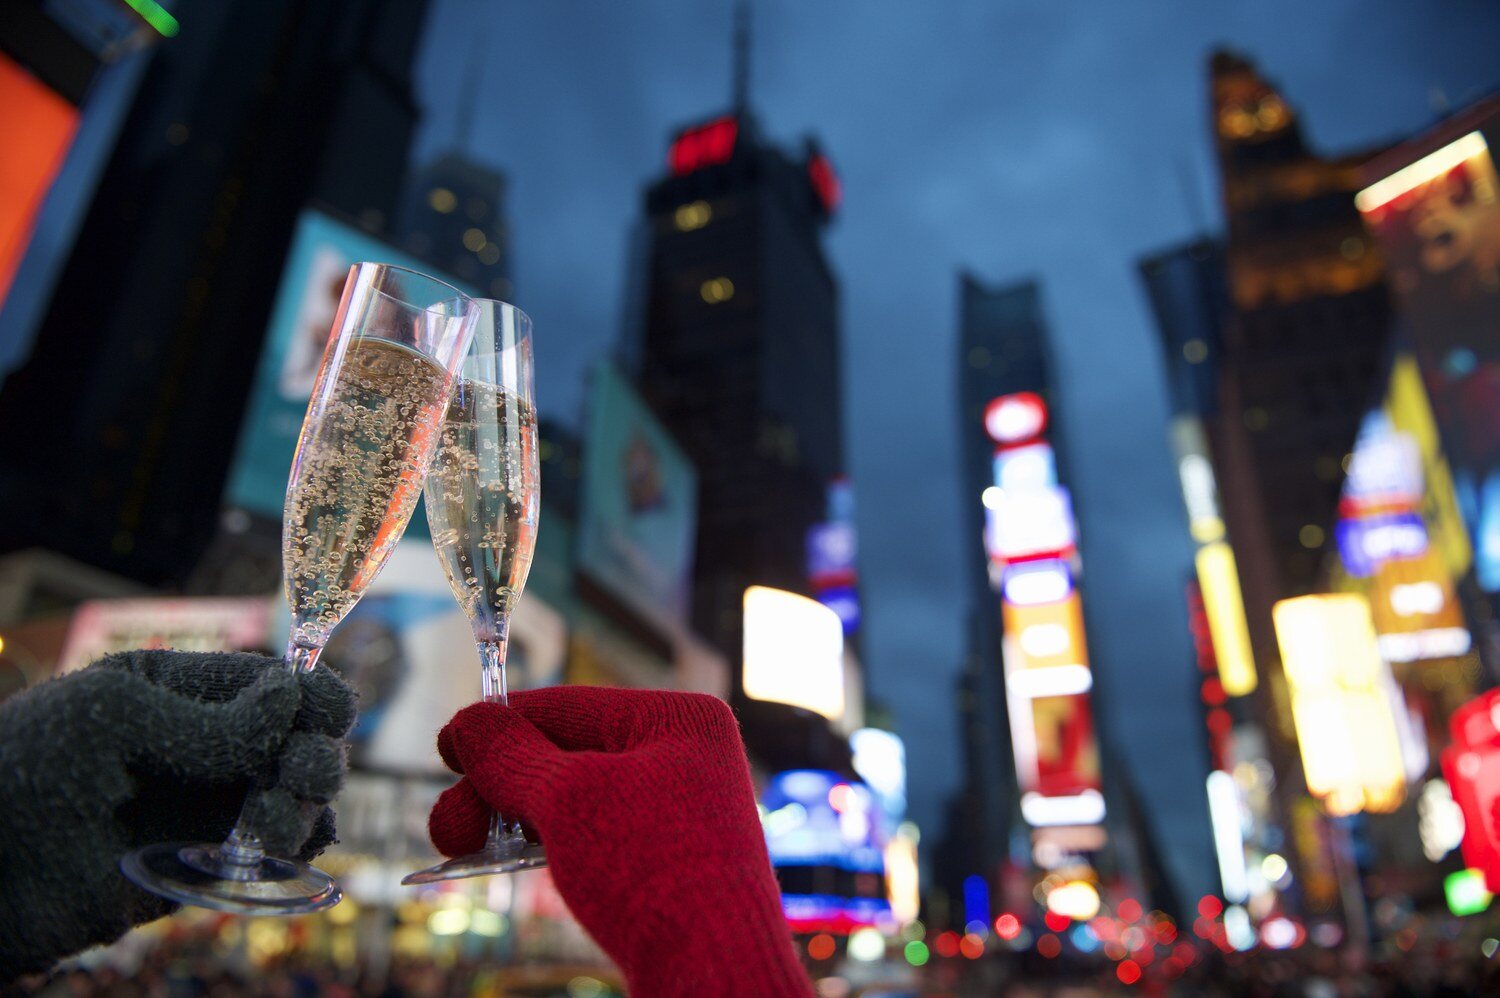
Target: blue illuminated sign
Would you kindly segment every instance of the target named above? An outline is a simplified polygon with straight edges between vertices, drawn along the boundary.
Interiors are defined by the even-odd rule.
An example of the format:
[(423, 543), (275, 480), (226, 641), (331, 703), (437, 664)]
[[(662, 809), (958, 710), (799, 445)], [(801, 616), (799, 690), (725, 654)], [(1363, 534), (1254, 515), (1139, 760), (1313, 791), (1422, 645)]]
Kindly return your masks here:
[(1335, 537), (1345, 570), (1354, 578), (1371, 577), (1380, 565), (1388, 561), (1418, 557), (1427, 551), (1428, 537), (1425, 525), (1419, 513), (1410, 512), (1342, 520), (1335, 526)]

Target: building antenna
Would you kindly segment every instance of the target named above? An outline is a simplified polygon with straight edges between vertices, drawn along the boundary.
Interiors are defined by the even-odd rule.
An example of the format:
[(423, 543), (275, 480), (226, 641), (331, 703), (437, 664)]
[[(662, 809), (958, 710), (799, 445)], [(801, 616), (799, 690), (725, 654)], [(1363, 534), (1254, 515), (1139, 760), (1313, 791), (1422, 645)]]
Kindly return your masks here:
[(751, 47), (751, 20), (748, 0), (735, 0), (733, 19), (733, 62), (732, 95), (733, 107), (736, 112), (744, 111), (748, 108)]
[(473, 137), (478, 93), (482, 82), (483, 61), (481, 57), (482, 33), (477, 32), (472, 36), (458, 97), (456, 132), (456, 147), (459, 152), (468, 152)]

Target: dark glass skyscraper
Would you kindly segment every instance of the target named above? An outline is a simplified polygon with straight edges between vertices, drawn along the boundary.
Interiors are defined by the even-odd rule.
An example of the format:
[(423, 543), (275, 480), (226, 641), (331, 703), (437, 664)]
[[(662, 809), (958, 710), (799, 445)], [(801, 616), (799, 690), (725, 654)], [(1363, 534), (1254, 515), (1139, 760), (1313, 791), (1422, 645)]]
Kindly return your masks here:
[(811, 142), (795, 156), (763, 140), (752, 113), (740, 106), (734, 113), (679, 131), (670, 148), (669, 173), (646, 190), (644, 260), (637, 263), (637, 342), (631, 345), (643, 394), (690, 456), (700, 475), (699, 519), (693, 591), (693, 625), (737, 662), (740, 652), (742, 600), (746, 587), (759, 584), (801, 592), (806, 586), (805, 549), (807, 529), (824, 518), (826, 488), (843, 470), (837, 288), (821, 245), (821, 233), (837, 204), (837, 183), (827, 160)]
[(0, 501), (9, 512), (0, 526), (0, 550), (45, 546), (119, 574), (156, 584), (180, 582), (192, 568), (212, 532), (238, 426), (295, 219), (308, 202), (319, 202), (375, 232), (384, 229), (395, 209), (418, 111), (411, 93), (410, 67), (421, 32), (425, 3), (393, 0), (336, 0), (327, 4), (243, 0), (181, 5), (182, 33), (157, 48), (26, 363), (8, 379), (0, 396), (0, 422), (29, 430), (8, 434), (0, 448)]
[(513, 296), (507, 233), (504, 210), (505, 176), (499, 170), (457, 150), (450, 150), (415, 170), (406, 184), (395, 236), (415, 254), (462, 281), (482, 296), (510, 300)]

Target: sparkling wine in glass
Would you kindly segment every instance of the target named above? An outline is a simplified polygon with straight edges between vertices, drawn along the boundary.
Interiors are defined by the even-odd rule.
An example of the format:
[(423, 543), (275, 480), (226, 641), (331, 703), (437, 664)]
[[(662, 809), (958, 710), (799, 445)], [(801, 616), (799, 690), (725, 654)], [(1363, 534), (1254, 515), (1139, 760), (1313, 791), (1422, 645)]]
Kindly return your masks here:
[[(478, 313), (474, 301), (450, 286), (410, 270), (377, 263), (359, 263), (350, 270), (306, 414), (289, 476), (283, 527), (285, 593), (292, 615), (284, 664), (291, 671), (311, 671), (331, 633), (373, 581), (404, 532), (418, 498), (453, 391), (456, 372), (467, 353)], [(240, 914), (290, 914), (321, 910), (339, 902), (342, 893), (333, 877), (307, 864), (268, 855), (254, 832), (253, 795), (224, 843), (169, 843), (147, 846), (121, 859), (122, 873), (140, 887), (175, 901)]]
[[(465, 360), (425, 485), (426, 511), (434, 545), (457, 601), (471, 622), (479, 653), (483, 700), (506, 703), (505, 658), (510, 617), (526, 581), (534, 550), (540, 502), (536, 417), (533, 401), (533, 366), (531, 322), (524, 312), (504, 302), (476, 300), (479, 316), (469, 357)], [(417, 884), (535, 868), (546, 864), (542, 847), (527, 841), (520, 827), (494, 813), (482, 850), (406, 876), (403, 884)]]

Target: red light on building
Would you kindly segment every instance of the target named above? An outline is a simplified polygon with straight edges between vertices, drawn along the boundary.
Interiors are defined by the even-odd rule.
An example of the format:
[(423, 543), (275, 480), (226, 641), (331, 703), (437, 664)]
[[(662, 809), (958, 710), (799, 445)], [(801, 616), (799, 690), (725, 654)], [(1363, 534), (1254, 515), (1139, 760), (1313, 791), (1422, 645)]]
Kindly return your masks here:
[(807, 167), (809, 182), (826, 214), (833, 215), (841, 203), (842, 195), (841, 184), (830, 162), (824, 154), (815, 151), (808, 156)]
[(685, 130), (674, 140), (669, 152), (669, 166), (675, 175), (681, 176), (705, 167), (728, 162), (734, 153), (739, 129), (738, 120), (730, 115), (696, 127)]
[(1049, 933), (1041, 936), (1038, 940), (1036, 946), (1038, 952), (1046, 959), (1055, 959), (1061, 952), (1061, 943), (1057, 936)]
[(997, 917), (994, 924), (995, 932), (1002, 940), (1009, 941), (1014, 940), (1020, 933), (1021, 925), (1017, 916), (1010, 913), (1004, 913)]
[(1041, 435), (1048, 425), (1048, 411), (1045, 401), (1038, 394), (1031, 392), (1018, 392), (997, 397), (987, 404), (983, 416), (986, 432), (997, 443), (1003, 445), (1015, 445), (1029, 441)]

